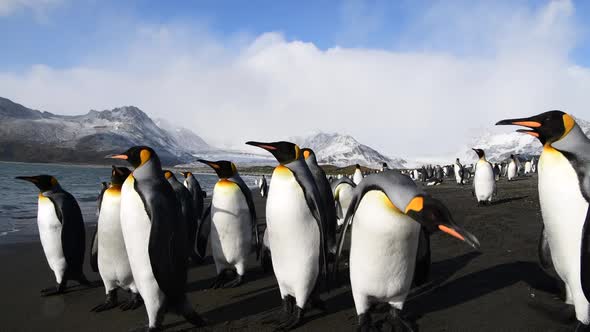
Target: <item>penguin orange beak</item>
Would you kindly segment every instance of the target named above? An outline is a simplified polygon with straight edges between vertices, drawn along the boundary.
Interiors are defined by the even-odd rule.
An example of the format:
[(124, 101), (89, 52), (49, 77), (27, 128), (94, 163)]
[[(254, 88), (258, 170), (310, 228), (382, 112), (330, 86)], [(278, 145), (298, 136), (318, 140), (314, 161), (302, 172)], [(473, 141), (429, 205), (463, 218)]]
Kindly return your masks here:
[(38, 178), (33, 176), (18, 176), (14, 178), (17, 179), (27, 181), (35, 184), (39, 182)]
[(113, 155), (108, 155), (104, 158), (116, 159), (127, 160), (128, 158), (128, 156), (123, 154), (117, 154)]
[(543, 125), (537, 121), (536, 122), (533, 116), (532, 118), (524, 118), (508, 119), (502, 120), (496, 123), (496, 125), (516, 125), (526, 127), (529, 129), (518, 129), (517, 132), (525, 133), (538, 138), (540, 134), (533, 128), (539, 128)]
[(245, 144), (257, 147), (264, 149), (268, 151), (273, 151), (279, 149), (271, 143), (267, 143), (251, 141), (249, 141), (245, 143)]

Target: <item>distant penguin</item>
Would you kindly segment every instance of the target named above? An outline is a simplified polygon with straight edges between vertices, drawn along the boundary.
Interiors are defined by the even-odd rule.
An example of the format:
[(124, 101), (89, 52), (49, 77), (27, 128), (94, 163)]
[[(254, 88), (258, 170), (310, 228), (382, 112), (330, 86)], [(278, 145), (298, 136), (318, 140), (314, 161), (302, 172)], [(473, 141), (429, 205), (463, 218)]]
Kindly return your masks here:
[(464, 170), (463, 166), (460, 162), (459, 158), (457, 158), (456, 161), (453, 166), (454, 167), (454, 171), (456, 182), (457, 184), (462, 185), (464, 184)]
[(383, 161), (382, 166), (380, 170), (380, 172), (384, 172), (385, 170), (389, 170), (389, 167), (387, 163), (385, 161), (384, 163)]
[(268, 190), (268, 185), (264, 174), (262, 177), (260, 180), (259, 187), (260, 194), (262, 198), (265, 198), (267, 196)]
[(499, 164), (495, 163), (493, 168), (494, 176), (495, 181), (499, 181), (501, 173), (501, 168)]
[(356, 186), (356, 184), (347, 178), (343, 178), (336, 181), (332, 184), (332, 189), (334, 194), (334, 198), (336, 205), (336, 213), (338, 220), (338, 227), (342, 226), (345, 216), (350, 204), (352, 197), (353, 191)]
[(41, 290), (43, 296), (64, 293), (68, 280), (74, 280), (85, 286), (90, 286), (90, 282), (86, 278), (83, 272), (83, 267), (85, 248), (85, 229), (81, 211), (75, 198), (61, 187), (56, 178), (50, 175), (40, 175), (36, 176), (20, 176), (15, 179), (28, 181), (36, 185), (39, 190), (37, 223), (42, 246), (48, 263), (56, 278), (57, 287)]
[(194, 211), (197, 225), (195, 229), (194, 233), (189, 229), (189, 257), (192, 261), (199, 262), (202, 260), (195, 252), (194, 245), (191, 247), (191, 243), (195, 244), (196, 238), (196, 231), (201, 222), (204, 211), (204, 193), (199, 183), (193, 174), (189, 171), (182, 173), (185, 179), (183, 184), (189, 191), (191, 195), (194, 206)]
[(125, 167), (112, 166), (110, 185), (101, 193), (98, 221), (92, 248), (92, 260), (97, 262), (97, 266), (93, 266), (94, 272), (99, 272), (105, 288), (106, 296), (105, 302), (93, 308), (92, 311), (99, 312), (111, 309), (118, 306), (117, 288), (131, 291), (131, 299), (120, 306), (124, 310), (136, 309), (142, 305), (142, 301), (135, 285), (124, 242), (120, 217), (121, 195), (121, 186), (131, 171)]
[(311, 304), (319, 303), (319, 286), (321, 279), (326, 280), (327, 268), (327, 242), (325, 238), (326, 220), (320, 195), (312, 174), (303, 158), (303, 154), (297, 145), (289, 142), (260, 143), (250, 141), (245, 144), (256, 146), (271, 152), (280, 164), (273, 172), (266, 207), (267, 228), (274, 272), (277, 280), (283, 304), (284, 317), (279, 322), (278, 329), (291, 329), (300, 324), (307, 302), (311, 299)]
[(585, 150), (590, 154), (590, 142), (571, 116), (560, 111), (551, 111), (527, 118), (503, 120), (496, 125), (520, 125), (528, 128), (517, 130), (538, 138), (543, 145), (543, 149), (538, 166), (538, 190), (544, 227), (544, 231), (555, 270), (566, 286), (566, 302), (574, 305), (578, 324), (575, 331), (586, 331), (590, 329), (590, 230), (589, 223), (590, 213), (588, 201), (584, 198), (581, 178), (580, 153)]
[(182, 184), (170, 170), (164, 170), (164, 176), (172, 187), (181, 206), (181, 210), (185, 226), (187, 241), (187, 259), (191, 257), (194, 261), (196, 235), (199, 224), (199, 217), (195, 208), (193, 197), (189, 189)]
[(357, 185), (362, 181), (363, 177), (363, 176), (360, 165), (356, 163), (355, 168), (353, 175), (353, 182)]
[(532, 166), (531, 161), (526, 160), (524, 167), (524, 174), (526, 175), (530, 175), (532, 172)]
[(209, 161), (200, 159), (199, 161), (211, 167), (216, 173), (220, 180), (215, 184), (210, 209), (211, 218), (205, 218), (203, 225), (210, 222), (209, 226), (200, 228), (198, 236), (198, 247), (201, 257), (205, 254), (207, 239), (211, 241), (211, 249), (217, 272), (217, 277), (211, 288), (227, 288), (239, 286), (243, 281), (249, 255), (253, 248), (258, 249), (259, 243), (257, 231), (257, 224), (256, 213), (251, 191), (240, 176), (234, 163), (227, 161)]
[(334, 197), (331, 187), (324, 171), (318, 164), (315, 153), (310, 148), (303, 148), (301, 150), (306, 164), (311, 172), (320, 194), (320, 198), (322, 202), (326, 220), (325, 239), (330, 252), (335, 253), (336, 247), (336, 237), (337, 215)]
[(537, 162), (535, 158), (536, 157), (532, 157), (531, 162), (531, 171), (532, 173), (536, 173), (537, 171)]
[(511, 181), (517, 177), (518, 173), (518, 166), (516, 157), (513, 154), (512, 156), (511, 154), (509, 163), (507, 167), (507, 175), (508, 181)]
[[(479, 248), (479, 242), (475, 237), (454, 222), (448, 209), (439, 201), (429, 196), (417, 188), (416, 184), (408, 177), (392, 171), (387, 171), (379, 174), (367, 176), (360, 185), (355, 188), (351, 205), (346, 215), (345, 225), (340, 237), (337, 259), (341, 255), (347, 227), (352, 224), (349, 268), (351, 285), (360, 331), (371, 331), (377, 328), (372, 322), (371, 311), (373, 305), (380, 303), (389, 303), (390, 307), (388, 321), (397, 332), (397, 325), (404, 331), (413, 330), (410, 323), (402, 317), (401, 313), (413, 279), (423, 280), (423, 276), (414, 276), (414, 271), (422, 264), (416, 261), (418, 252), (421, 226), (431, 233), (440, 230), (469, 244), (475, 248)], [(415, 272), (424, 273), (428, 270), (422, 268)], [(336, 273), (337, 264), (334, 269)]]
[(485, 156), (485, 152), (481, 149), (473, 149), (478, 155), (479, 159), (475, 167), (475, 173), (473, 181), (473, 186), (475, 194), (478, 204), (487, 204), (491, 203), (494, 196), (496, 192), (496, 183), (494, 175), (494, 171), (491, 164), (486, 160)]
[(164, 176), (159, 158), (153, 149), (146, 146), (134, 146), (122, 154), (110, 156), (110, 158), (126, 160), (135, 168), (123, 184), (121, 192), (121, 226), (131, 268), (138, 291), (143, 299), (148, 317), (148, 327), (150, 331), (159, 329), (167, 311), (178, 313), (195, 326), (202, 326), (206, 323), (194, 310), (186, 295), (188, 241), (186, 234), (186, 224), (183, 220), (181, 206), (172, 187)]

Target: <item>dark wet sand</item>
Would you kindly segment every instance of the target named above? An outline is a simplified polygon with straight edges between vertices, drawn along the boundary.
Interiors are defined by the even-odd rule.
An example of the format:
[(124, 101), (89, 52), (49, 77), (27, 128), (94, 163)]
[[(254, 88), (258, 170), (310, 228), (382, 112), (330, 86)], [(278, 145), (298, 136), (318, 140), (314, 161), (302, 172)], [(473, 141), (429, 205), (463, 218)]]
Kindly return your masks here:
[[(474, 252), (466, 244), (445, 235), (437, 234), (432, 237), (432, 256), (431, 283), (422, 292), (414, 293), (406, 303), (405, 314), (415, 320), (420, 331), (570, 331), (575, 326), (574, 322), (566, 320), (555, 312), (565, 308), (561, 301), (556, 299), (553, 280), (538, 267), (536, 248), (540, 230), (541, 220), (535, 179), (525, 178), (509, 183), (503, 180), (499, 183), (499, 197), (495, 206), (477, 207), (469, 185), (459, 187), (447, 181), (444, 185), (426, 189), (446, 203), (456, 220), (478, 237), (481, 243), (481, 253)], [(103, 288), (86, 289), (72, 288), (66, 295), (44, 298), (39, 296), (39, 290), (53, 285), (54, 277), (45, 261), (40, 243), (0, 245), (0, 331), (127, 331), (145, 324), (146, 316), (143, 308), (130, 312), (122, 312), (117, 309), (97, 314), (88, 311), (104, 300)], [(271, 330), (272, 326), (265, 322), (278, 317), (280, 302), (279, 293), (273, 276), (263, 274), (259, 266), (253, 262), (244, 285), (236, 289), (207, 290), (215, 275), (214, 267), (210, 259), (207, 265), (191, 268), (189, 272), (188, 295), (197, 309), (210, 323), (208, 330)], [(312, 310), (307, 312), (299, 331), (347, 331), (356, 329), (356, 316), (349, 286), (341, 286), (321, 297), (327, 302), (327, 312)], [(177, 316), (167, 314), (165, 322), (168, 331), (190, 330), (190, 326)], [(260, 221), (264, 220), (264, 202), (257, 198), (256, 203)], [(99, 280), (98, 274), (92, 273), (87, 265), (87, 275), (90, 279)]]

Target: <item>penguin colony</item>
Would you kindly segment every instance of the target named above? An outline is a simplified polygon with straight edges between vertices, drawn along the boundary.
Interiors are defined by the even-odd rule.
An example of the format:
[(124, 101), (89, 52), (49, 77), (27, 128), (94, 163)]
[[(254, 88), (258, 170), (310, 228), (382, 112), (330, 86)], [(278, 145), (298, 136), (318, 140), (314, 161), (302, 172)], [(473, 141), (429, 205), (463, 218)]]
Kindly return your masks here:
[[(590, 142), (570, 115), (559, 111), (550, 111), (532, 117), (502, 120), (496, 125), (514, 125), (526, 127), (517, 131), (536, 137), (544, 147), (539, 159), (524, 160), (514, 153), (505, 161), (490, 163), (482, 149), (473, 148), (479, 160), (473, 165), (463, 165), (458, 158), (453, 165), (426, 165), (418, 169), (395, 171), (384, 162), (379, 172), (365, 174), (357, 163), (351, 177), (341, 174), (328, 178), (318, 163), (313, 151), (290, 142), (246, 142), (272, 154), (278, 163), (268, 184), (265, 175), (257, 183), (260, 195), (266, 199), (266, 229), (259, 233), (252, 193), (231, 161), (198, 160), (214, 170), (219, 179), (214, 188), (210, 205), (204, 209), (204, 193), (192, 172), (183, 172), (184, 183), (179, 182), (172, 171), (163, 170), (156, 152), (148, 146), (136, 146), (109, 158), (126, 160), (133, 170), (113, 165), (110, 183), (104, 184), (98, 199), (98, 225), (91, 244), (90, 264), (101, 276), (106, 300), (90, 310), (99, 312), (119, 307), (123, 310), (146, 308), (149, 331), (160, 330), (166, 313), (177, 313), (198, 328), (207, 322), (194, 310), (185, 293), (188, 264), (201, 264), (210, 246), (217, 273), (212, 288), (239, 287), (246, 279), (248, 258), (253, 251), (266, 272), (274, 272), (282, 302), (281, 314), (276, 323), (277, 330), (289, 330), (300, 326), (306, 311), (311, 307), (326, 309), (319, 295), (338, 282), (343, 260), (348, 261), (348, 272), (360, 332), (378, 330), (370, 315), (377, 304), (389, 307), (386, 322), (395, 331), (414, 331), (417, 327), (402, 314), (410, 288), (427, 282), (430, 264), (430, 234), (442, 232), (476, 249), (480, 246), (478, 239), (455, 221), (445, 205), (422, 190), (420, 185), (440, 185), (445, 178), (452, 178), (459, 187), (471, 183), (473, 195), (478, 205), (492, 205), (497, 194), (496, 183), (503, 176), (509, 181), (537, 173), (543, 230), (539, 245), (539, 254), (543, 265), (551, 262), (565, 287), (566, 302), (575, 306), (576, 331), (590, 331)], [(85, 251), (85, 231), (80, 209), (74, 197), (62, 188), (55, 177), (48, 175), (16, 177), (34, 184), (40, 191), (38, 199), (38, 228), (45, 257), (55, 276), (56, 286), (42, 290), (43, 297), (64, 293), (68, 281), (72, 280), (86, 286), (92, 285), (82, 273)], [(128, 291), (129, 299), (121, 304), (118, 300), (118, 290)]]

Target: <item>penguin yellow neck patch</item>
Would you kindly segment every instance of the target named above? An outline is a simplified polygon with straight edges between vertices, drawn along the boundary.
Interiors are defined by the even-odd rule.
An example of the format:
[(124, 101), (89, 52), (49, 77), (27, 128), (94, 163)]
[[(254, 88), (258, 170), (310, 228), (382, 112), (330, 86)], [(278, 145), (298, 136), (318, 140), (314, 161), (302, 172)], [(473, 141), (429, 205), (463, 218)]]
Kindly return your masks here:
[(291, 175), (291, 171), (286, 166), (280, 165), (276, 167), (273, 173), (273, 175), (284, 176), (289, 176)]
[(424, 198), (421, 196), (416, 196), (410, 201), (406, 207), (405, 212), (406, 214), (411, 210), (418, 212), (422, 211), (424, 204)]
[(145, 164), (151, 157), (151, 154), (149, 150), (143, 149), (140, 153), (140, 157), (141, 165)]
[(569, 115), (567, 114), (565, 114), (563, 115), (564, 133), (560, 138), (561, 139), (567, 135), (573, 128), (575, 124), (575, 120)]

